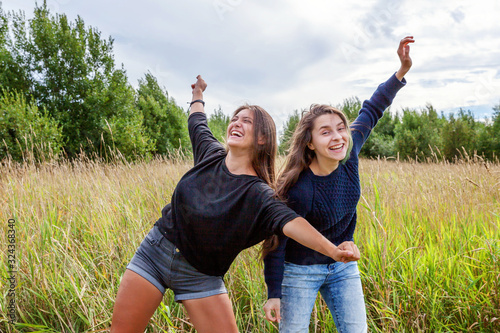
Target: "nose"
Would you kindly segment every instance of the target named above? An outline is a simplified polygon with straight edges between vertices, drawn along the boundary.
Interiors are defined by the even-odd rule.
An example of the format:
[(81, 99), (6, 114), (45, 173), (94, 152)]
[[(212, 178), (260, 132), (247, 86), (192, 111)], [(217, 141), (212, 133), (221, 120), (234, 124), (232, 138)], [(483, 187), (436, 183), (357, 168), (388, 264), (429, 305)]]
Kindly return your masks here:
[(340, 140), (342, 137), (340, 133), (338, 131), (334, 130), (332, 134), (332, 140)]
[(236, 121), (231, 122), (228, 127), (227, 130), (229, 131), (233, 129), (239, 129), (241, 126), (239, 122), (239, 120), (234, 120)]

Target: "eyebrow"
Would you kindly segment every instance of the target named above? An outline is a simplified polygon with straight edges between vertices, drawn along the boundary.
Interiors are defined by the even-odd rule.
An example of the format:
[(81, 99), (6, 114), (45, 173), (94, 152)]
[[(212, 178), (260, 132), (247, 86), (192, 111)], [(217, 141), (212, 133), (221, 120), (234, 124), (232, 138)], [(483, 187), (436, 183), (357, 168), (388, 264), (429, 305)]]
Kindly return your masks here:
[[(320, 126), (318, 130), (327, 129), (331, 128), (331, 127), (329, 124), (327, 125)], [(336, 126), (345, 125), (343, 121), (341, 121), (337, 123)]]
[[(253, 118), (252, 118), (248, 116), (243, 116), (242, 119), (248, 119), (253, 121)], [(240, 118), (238, 117), (240, 116), (236, 115), (231, 119)]]

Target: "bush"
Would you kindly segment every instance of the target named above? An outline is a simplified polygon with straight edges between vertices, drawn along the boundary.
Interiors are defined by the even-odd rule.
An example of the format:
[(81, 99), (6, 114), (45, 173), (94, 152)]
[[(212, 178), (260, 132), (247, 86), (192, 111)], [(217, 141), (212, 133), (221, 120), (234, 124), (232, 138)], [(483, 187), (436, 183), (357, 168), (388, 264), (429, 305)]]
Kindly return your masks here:
[(225, 143), (226, 137), (226, 133), (228, 126), (230, 122), (230, 117), (223, 112), (219, 105), (219, 109), (214, 111), (215, 112), (209, 116), (208, 120), (208, 124), (213, 134), (221, 143)]
[(162, 155), (168, 155), (178, 150), (185, 152), (191, 147), (187, 127), (187, 114), (177, 105), (174, 100), (168, 96), (168, 92), (163, 90), (159, 85), (156, 78), (150, 73), (147, 73), (144, 79), (139, 80), (139, 85), (136, 96), (135, 107), (142, 116), (142, 120), (145, 133), (152, 141), (152, 152)]
[(57, 122), (48, 116), (46, 112), (41, 112), (35, 104), (27, 103), (23, 96), (15, 92), (9, 92), (3, 91), (0, 95), (0, 137), (3, 138), (0, 147), (0, 160), (9, 156), (15, 160), (20, 161), (32, 158), (38, 161), (44, 159), (50, 159), (55, 157), (61, 152), (63, 145), (62, 129)]
[(431, 157), (433, 152), (436, 148), (441, 151), (442, 149), (442, 143), (441, 130), (446, 119), (438, 117), (437, 113), (431, 105), (427, 105), (425, 109), (419, 111), (406, 109), (403, 112), (402, 118), (400, 123), (395, 126), (395, 147), (397, 151), (403, 159), (419, 157), (424, 158)]

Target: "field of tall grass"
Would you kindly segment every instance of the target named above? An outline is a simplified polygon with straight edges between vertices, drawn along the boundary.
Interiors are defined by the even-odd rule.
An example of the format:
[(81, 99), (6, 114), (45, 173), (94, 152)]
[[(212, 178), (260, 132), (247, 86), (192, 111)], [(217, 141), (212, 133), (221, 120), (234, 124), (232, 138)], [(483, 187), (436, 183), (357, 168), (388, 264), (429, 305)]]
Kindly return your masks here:
[[(161, 208), (168, 202), (177, 181), (192, 165), (192, 161), (171, 161), (160, 159), (130, 164), (124, 161), (109, 163), (96, 162), (83, 158), (75, 163), (47, 161), (41, 164), (26, 163), (21, 165), (5, 160), (0, 167), (0, 275), (0, 332), (104, 332), (110, 324), (115, 295), (125, 268), (142, 239), (160, 215)], [(500, 166), (475, 159), (461, 161), (457, 164), (405, 162), (381, 160), (361, 160), (362, 197), (358, 209), (358, 225), (355, 237), (362, 254), (359, 262), (366, 299), (370, 332), (500, 332)], [(265, 321), (262, 309), (266, 296), (261, 263), (257, 258), (257, 247), (242, 252), (226, 276), (226, 282), (241, 332), (277, 332), (276, 326)], [(147, 332), (194, 332), (182, 305), (175, 304), (171, 292), (167, 292), (162, 304), (150, 322)], [(333, 322), (324, 302), (318, 299), (312, 315), (311, 332), (335, 332)], [(15, 256), (17, 286), (12, 297), (8, 259), (11, 249)], [(10, 305), (14, 298), (17, 324), (9, 324)], [(15, 248), (9, 246), (9, 229), (15, 230)]]

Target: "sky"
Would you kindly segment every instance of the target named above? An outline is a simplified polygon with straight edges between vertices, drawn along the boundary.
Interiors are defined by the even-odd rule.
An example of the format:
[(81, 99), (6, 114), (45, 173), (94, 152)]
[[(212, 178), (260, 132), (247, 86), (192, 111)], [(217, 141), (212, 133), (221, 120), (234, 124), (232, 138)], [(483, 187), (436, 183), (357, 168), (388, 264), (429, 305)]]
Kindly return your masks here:
[[(390, 112), (400, 111), (404, 108), (421, 109), (431, 103), (437, 111), (448, 114), (461, 108), (472, 111), (479, 121), (492, 114), (492, 108), (500, 102), (500, 0), (422, 0), (418, 1), (392, 0), (337, 1), (333, 0), (278, 0), (274, 1), (254, 0), (145, 0), (139, 1), (97, 0), (46, 0), (51, 13), (65, 13), (71, 21), (81, 16), (86, 25), (96, 27), (105, 39), (111, 35), (116, 66), (125, 68), (130, 83), (135, 87), (149, 70), (178, 104), (186, 109), (191, 97), (191, 85), (200, 73), (208, 85), (204, 95), (207, 114), (219, 108), (228, 114), (244, 103), (261, 105), (272, 115), (279, 130), (293, 110), (307, 109), (312, 103), (341, 104), (344, 99), (356, 96), (362, 100), (369, 98), (379, 84), (396, 72), (400, 64), (396, 51), (400, 40), (407, 35), (414, 36), (416, 42), (409, 47), (414, 66), (406, 76), (407, 84), (397, 95)], [(32, 17), (35, 0), (0, 0), (4, 11), (23, 10), (28, 18)]]

